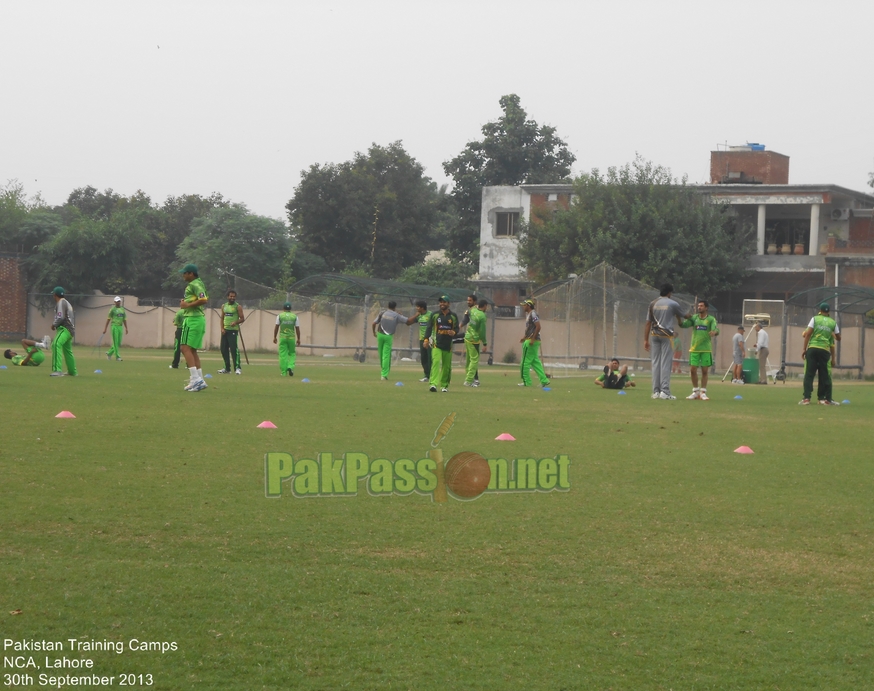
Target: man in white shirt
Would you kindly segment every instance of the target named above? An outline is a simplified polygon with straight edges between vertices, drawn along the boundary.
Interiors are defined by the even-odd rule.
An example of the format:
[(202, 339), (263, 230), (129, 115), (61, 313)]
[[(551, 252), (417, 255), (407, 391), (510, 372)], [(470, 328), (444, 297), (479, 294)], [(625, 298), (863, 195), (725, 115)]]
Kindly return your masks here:
[(769, 352), (769, 336), (765, 330), (763, 322), (756, 322), (755, 329), (757, 335), (756, 348), (759, 361), (759, 379), (758, 384), (767, 384), (767, 364)]

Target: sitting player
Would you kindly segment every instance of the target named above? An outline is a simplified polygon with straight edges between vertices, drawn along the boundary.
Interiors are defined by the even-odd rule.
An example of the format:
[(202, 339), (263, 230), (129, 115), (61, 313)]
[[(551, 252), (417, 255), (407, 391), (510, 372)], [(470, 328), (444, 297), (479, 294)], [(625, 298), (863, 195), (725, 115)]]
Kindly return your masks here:
[(627, 373), (628, 366), (620, 366), (618, 359), (613, 358), (608, 366), (604, 366), (604, 373), (595, 379), (595, 384), (605, 389), (622, 389), (636, 386), (635, 382), (630, 380)]
[(12, 364), (16, 366), (39, 366), (45, 359), (45, 354), (40, 351), (48, 348), (47, 339), (39, 342), (28, 339), (24, 339), (20, 342), (25, 351), (25, 355), (18, 355), (16, 351), (8, 349), (4, 352), (5, 358), (12, 360)]

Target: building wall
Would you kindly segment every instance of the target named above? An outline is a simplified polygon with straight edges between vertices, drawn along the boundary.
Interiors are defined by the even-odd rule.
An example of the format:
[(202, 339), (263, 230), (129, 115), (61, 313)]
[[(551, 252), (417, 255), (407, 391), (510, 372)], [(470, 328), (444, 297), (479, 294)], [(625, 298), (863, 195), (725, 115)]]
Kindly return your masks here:
[(25, 337), (27, 329), (27, 295), (23, 277), (23, 273), (17, 256), (0, 254), (0, 293), (4, 297), (0, 302), (0, 337), (15, 340)]
[(773, 151), (711, 151), (711, 184), (729, 183), (748, 184), (753, 182), (763, 184), (789, 184), (789, 157)]
[(524, 273), (518, 265), (517, 253), (518, 243), (515, 237), (495, 237), (495, 213), (500, 212), (518, 212), (523, 220), (528, 221), (530, 210), (530, 196), (517, 186), (492, 186), (482, 188), (482, 204), (479, 275), (481, 280), (524, 280)]

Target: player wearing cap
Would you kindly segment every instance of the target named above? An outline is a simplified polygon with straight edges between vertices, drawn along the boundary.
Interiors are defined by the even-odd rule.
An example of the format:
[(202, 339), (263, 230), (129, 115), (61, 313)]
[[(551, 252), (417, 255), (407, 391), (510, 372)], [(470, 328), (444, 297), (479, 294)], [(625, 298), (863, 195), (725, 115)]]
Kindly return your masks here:
[(733, 375), (732, 384), (743, 384), (743, 360), (745, 356), (745, 344), (744, 339), (745, 333), (745, 329), (742, 325), (738, 327), (737, 332), (732, 338), (733, 364)]
[(56, 310), (54, 319), (51, 329), (57, 333), (52, 343), (52, 371), (51, 376), (64, 376), (62, 369), (62, 360), (66, 365), (69, 376), (77, 376), (77, 371), (72, 346), (74, 335), (74, 314), (71, 304), (65, 298), (64, 288), (59, 286), (53, 289), (52, 294), (56, 304)]
[(487, 338), (486, 333), (488, 301), (482, 298), (477, 305), (470, 306), (467, 312), (468, 326), (464, 336), (464, 341), (466, 352), (466, 374), (464, 386), (473, 387), (479, 387), (478, 372), (478, 365), (481, 353), (487, 353)]
[(594, 384), (606, 389), (616, 389), (620, 390), (629, 387), (635, 387), (636, 383), (628, 378), (628, 366), (621, 366), (617, 358), (613, 358), (608, 366), (605, 366), (602, 374), (595, 379)]
[(841, 340), (840, 330), (834, 319), (830, 317), (830, 307), (826, 302), (819, 304), (819, 313), (812, 318), (802, 335), (804, 344), (802, 354), (805, 364), (802, 405), (809, 405), (813, 389), (813, 378), (818, 375), (817, 397), (820, 405), (840, 405), (832, 400), (832, 383), (830, 366), (834, 361), (835, 355), (834, 350), (835, 342)]
[(292, 306), (290, 302), (286, 302), (283, 307), (284, 311), (278, 315), (275, 323), (273, 343), (278, 345), (279, 361), (281, 376), (288, 376), (293, 377), (296, 360), (296, 344), (300, 339), (300, 329), (298, 325), (298, 318), (296, 314), (291, 312)]
[(193, 392), (202, 391), (208, 387), (204, 380), (198, 350), (202, 347), (206, 328), (206, 323), (204, 307), (208, 302), (208, 295), (204, 285), (198, 274), (198, 267), (193, 264), (186, 264), (180, 272), (187, 284), (183, 298), (180, 302), (180, 308), (184, 310), (185, 316), (183, 324), (180, 347), (190, 373), (189, 383), (183, 388), (187, 391)]
[(769, 351), (769, 334), (764, 330), (765, 323), (759, 320), (754, 327), (757, 338), (755, 346), (759, 361), (759, 380), (757, 383), (761, 385), (767, 385), (767, 366)]
[(522, 348), (521, 377), (523, 381), (517, 385), (527, 387), (532, 385), (530, 371), (533, 367), (541, 386), (546, 387), (549, 383), (549, 379), (545, 373), (539, 355), (541, 340), (541, 323), (535, 309), (535, 301), (528, 299), (520, 303), (526, 313), (525, 326), (525, 334), (521, 340)]
[(26, 354), (20, 355), (15, 351), (8, 349), (4, 352), (4, 357), (12, 361), (13, 366), (39, 366), (45, 360), (45, 356), (42, 350), (48, 349), (48, 344), (45, 340), (39, 342), (28, 339), (23, 339), (21, 343)]
[(114, 306), (110, 309), (103, 332), (105, 336), (107, 328), (111, 325), (112, 346), (106, 354), (107, 358), (110, 362), (114, 354), (117, 361), (121, 361), (120, 350), (123, 335), (128, 333), (126, 318), (126, 312), (122, 305), (122, 300), (120, 296), (114, 297)]
[(245, 321), (242, 308), (236, 301), (236, 294), (235, 290), (228, 290), (227, 295), (227, 301), (222, 307), (221, 335), (220, 350), (225, 367), (217, 372), (224, 375), (233, 371), (238, 375), (242, 375), (240, 355), (237, 344), (239, 332), (239, 325)]
[[(690, 367), (693, 392), (686, 400), (710, 400), (706, 393), (709, 370), (713, 366), (712, 347), (712, 338), (720, 333), (714, 316), (708, 315), (708, 302), (701, 299), (697, 304), (698, 313), (682, 321), (680, 327), (693, 329), (692, 339), (690, 349)], [(698, 371), (699, 367), (701, 371), (701, 385), (699, 389)]]
[(439, 386), (442, 392), (447, 392), (451, 377), (452, 345), (459, 328), (459, 321), (457, 315), (451, 311), (448, 295), (441, 295), (439, 299), (439, 310), (433, 313), (426, 330), (425, 341), (432, 350), (432, 362), (429, 391), (436, 392)]
[(381, 380), (386, 382), (390, 373), (393, 339), (398, 324), (402, 322), (406, 324), (411, 324), (414, 320), (396, 312), (397, 303), (393, 301), (388, 301), (387, 309), (382, 311), (372, 323), (372, 331), (377, 341), (377, 347), (381, 368)]

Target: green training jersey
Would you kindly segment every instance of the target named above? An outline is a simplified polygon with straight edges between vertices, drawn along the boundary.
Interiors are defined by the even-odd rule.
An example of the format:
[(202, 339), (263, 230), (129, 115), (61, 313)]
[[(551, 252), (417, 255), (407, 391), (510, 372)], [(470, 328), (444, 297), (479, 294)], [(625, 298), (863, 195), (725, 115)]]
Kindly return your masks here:
[(185, 318), (185, 309), (179, 309), (174, 316), (173, 323), (176, 328), (181, 329), (183, 325)]
[(480, 344), (487, 345), (486, 334), (486, 325), (487, 319), (486, 314), (477, 307), (472, 307), (469, 311), (469, 322), (465, 336), (465, 341), (474, 344)]
[(808, 326), (813, 329), (810, 339), (808, 343), (808, 348), (817, 348), (826, 350), (830, 350), (834, 340), (834, 334), (840, 332), (837, 328), (836, 321), (831, 317), (823, 315), (815, 315)]
[(291, 312), (283, 312), (278, 315), (276, 324), (279, 325), (279, 330), (278, 337), (285, 339), (296, 339), (296, 333), (295, 328), (297, 325), (298, 318), (296, 314)]
[(31, 360), (23, 366), (39, 366), (45, 359), (45, 355), (41, 350), (34, 346), (30, 346), (27, 350), (25, 355), (16, 355), (11, 359), (13, 366), (22, 366), (22, 362), (26, 359), (27, 354), (33, 353)]
[[(199, 299), (208, 299), (208, 295), (201, 279), (195, 278), (186, 285), (184, 296), (185, 302), (192, 302)], [(204, 305), (200, 305), (192, 308), (184, 308), (185, 317), (205, 317)]]
[(109, 312), (108, 317), (111, 322), (112, 326), (122, 326), (126, 319), (126, 310), (122, 307), (112, 307)]
[(431, 311), (426, 311), (425, 313), (416, 316), (416, 322), (419, 327), (419, 340), (421, 341), (425, 339), (425, 335), (429, 323), (433, 314)]
[(693, 328), (690, 352), (695, 353), (712, 352), (712, 345), (710, 332), (719, 333), (716, 320), (710, 315), (702, 319), (699, 315), (695, 314), (688, 319), (683, 320), (682, 328)]
[(231, 324), (238, 319), (238, 307), (237, 303), (225, 303), (222, 307), (222, 311), (223, 325), (225, 330), (239, 331), (239, 324), (231, 325)]

